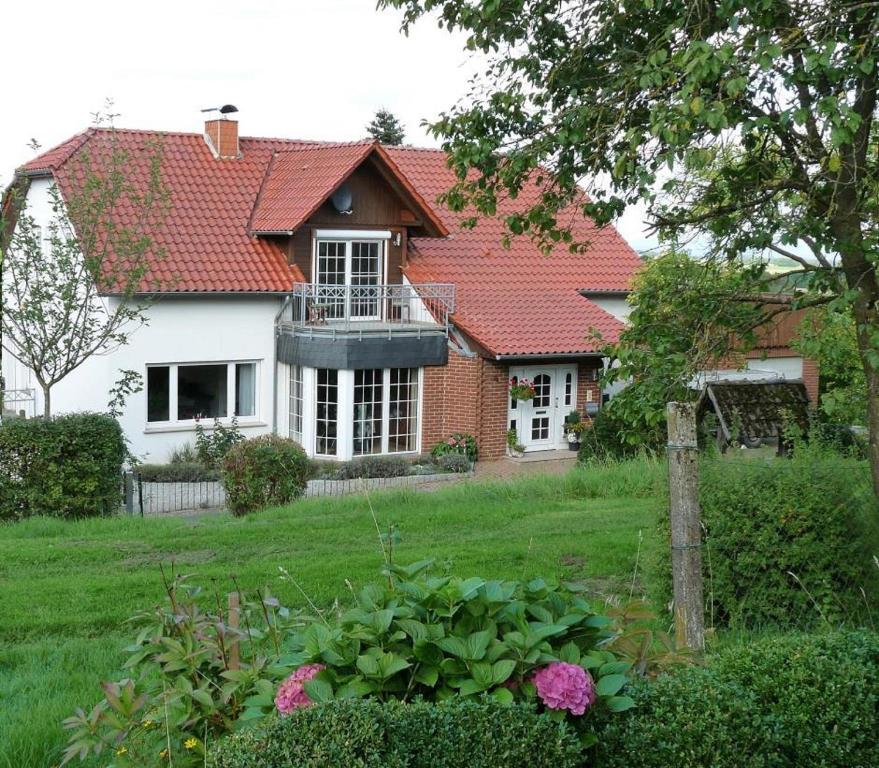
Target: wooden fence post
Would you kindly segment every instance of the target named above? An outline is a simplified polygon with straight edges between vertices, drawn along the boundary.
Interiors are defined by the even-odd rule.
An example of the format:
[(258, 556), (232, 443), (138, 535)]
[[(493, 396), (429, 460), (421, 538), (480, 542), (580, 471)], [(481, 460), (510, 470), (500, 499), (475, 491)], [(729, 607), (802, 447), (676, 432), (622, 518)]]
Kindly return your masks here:
[(132, 472), (124, 472), (123, 475), (124, 499), (125, 512), (129, 515), (134, 515), (134, 478)]
[(691, 403), (667, 403), (669, 487), (672, 571), (673, 575), (674, 611), (677, 642), (699, 652), (704, 648), (704, 613), (701, 550), (702, 543), (700, 509), (698, 497), (698, 450), (696, 420), (696, 406)]
[(240, 625), (240, 594), (236, 591), (228, 594), (228, 627), (234, 631), (231, 637), (231, 641), (229, 647), (229, 670), (237, 670), (240, 666), (240, 646), (237, 631)]

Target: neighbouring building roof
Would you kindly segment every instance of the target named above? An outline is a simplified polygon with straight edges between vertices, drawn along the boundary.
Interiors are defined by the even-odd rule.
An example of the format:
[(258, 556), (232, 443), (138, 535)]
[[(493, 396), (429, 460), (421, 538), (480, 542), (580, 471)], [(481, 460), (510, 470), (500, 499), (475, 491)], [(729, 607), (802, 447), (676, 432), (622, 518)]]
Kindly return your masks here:
[(808, 407), (808, 396), (803, 382), (758, 382), (742, 381), (717, 381), (708, 383), (706, 387), (707, 402), (703, 401), (703, 405), (712, 404), (725, 440), (732, 440), (739, 432), (751, 439), (778, 437), (783, 435), (787, 422), (792, 419), (801, 429), (806, 430), (809, 424)]
[[(153, 240), (163, 255), (154, 259), (145, 282), (173, 292), (285, 292), (305, 277), (289, 263), (279, 240), (262, 234), (295, 231), (369, 155), (377, 158), (423, 215), (432, 237), (410, 237), (406, 275), (411, 281), (453, 283), (456, 287), (455, 324), (492, 355), (505, 356), (593, 353), (602, 345), (588, 335), (592, 327), (608, 341), (615, 341), (623, 324), (580, 293), (585, 289), (598, 293), (624, 292), (642, 261), (613, 227), (597, 228), (572, 208), (569, 213), (576, 239), (591, 244), (584, 254), (572, 254), (563, 244), (546, 256), (526, 237), (514, 238), (509, 249), (502, 247), (503, 216), (536, 203), (539, 187), (525, 187), (517, 199), (500, 202), (497, 220), (481, 220), (472, 230), (461, 225), (465, 215), (451, 212), (434, 201), (456, 181), (442, 151), (401, 147), (383, 147), (371, 142), (336, 144), (277, 139), (240, 138), (240, 159), (218, 162), (200, 134), (116, 130), (117, 145), (129, 152), (135, 176), (147, 174), (150, 147), (159, 142), (163, 157), (161, 172), (172, 197), (170, 212)], [(109, 130), (91, 129), (40, 155), (19, 170), (27, 175), (54, 174), (63, 193), (71, 178), (73, 159), (84, 146), (94, 157), (110, 150), (113, 135)]]

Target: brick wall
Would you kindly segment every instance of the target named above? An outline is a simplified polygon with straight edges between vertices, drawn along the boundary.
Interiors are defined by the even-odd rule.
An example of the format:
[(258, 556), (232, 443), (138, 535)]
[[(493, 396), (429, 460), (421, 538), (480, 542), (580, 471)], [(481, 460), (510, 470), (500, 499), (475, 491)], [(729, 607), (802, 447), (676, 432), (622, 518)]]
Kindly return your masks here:
[(476, 438), (481, 458), (496, 458), (504, 455), (506, 444), (507, 406), (507, 366), (481, 357), (468, 357), (450, 349), (448, 365), (441, 367), (427, 367), (424, 374), (424, 396), (422, 422), (422, 445), (425, 452), (454, 432), (470, 433)]
[[(489, 459), (502, 457), (506, 451), (506, 434), (508, 422), (508, 396), (509, 364), (479, 357), (468, 357), (450, 349), (448, 366), (425, 368), (422, 425), (422, 445), (425, 452), (454, 432), (462, 432), (474, 435), (480, 450), (480, 458)], [(600, 359), (579, 362), (576, 397), (578, 406), (583, 412), (587, 390), (592, 392), (592, 402), (598, 403), (600, 399), (599, 383), (593, 380), (592, 371), (601, 366)]]
[[(601, 396), (599, 384), (595, 379), (594, 371), (602, 369), (601, 359), (589, 359), (591, 360), (581, 361), (578, 366), (576, 403), (581, 415), (585, 417), (587, 403), (591, 403), (600, 404)], [(591, 400), (587, 400), (587, 393), (591, 393)]]

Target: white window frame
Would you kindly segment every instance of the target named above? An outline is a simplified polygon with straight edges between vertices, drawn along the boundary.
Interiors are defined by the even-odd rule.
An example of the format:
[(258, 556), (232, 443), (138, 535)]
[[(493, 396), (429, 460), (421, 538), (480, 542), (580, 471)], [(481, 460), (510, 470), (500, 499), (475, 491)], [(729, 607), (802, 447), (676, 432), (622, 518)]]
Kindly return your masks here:
[[(388, 245), (392, 232), (385, 230), (315, 230), (312, 239), (312, 248), (311, 271), (313, 285), (319, 285), (318, 265), (319, 261), (318, 256), (320, 242), (340, 242), (344, 244), (345, 262), (345, 275), (344, 286), (350, 287), (352, 278), (353, 244), (357, 242), (370, 243), (377, 243), (379, 248), (380, 269), (379, 274), (379, 285), (387, 285), (388, 263)], [(350, 307), (345, 306), (346, 317), (350, 317)], [(375, 318), (361, 317), (351, 319), (377, 319)]]
[(303, 367), (303, 391), (309, 395), (303, 404), (303, 416), (304, 442), (310, 455), (318, 458), (342, 461), (363, 456), (392, 455), (417, 455), (421, 450), (424, 397), (424, 377), (423, 368), (415, 366), (391, 366), (398, 368), (414, 368), (417, 403), (414, 449), (406, 451), (389, 451), (390, 401), (390, 367), (380, 369), (382, 373), (382, 427), (381, 454), (354, 454), (354, 393), (355, 371), (351, 369), (338, 369), (338, 393), (336, 430), (337, 450), (336, 455), (317, 453), (317, 368)]
[[(303, 445), (305, 432), (305, 381), (304, 366), (294, 364), (289, 366), (288, 389), (288, 436)], [(294, 429), (294, 421), (297, 417), (299, 422), (299, 430)]]
[[(180, 367), (212, 366), (225, 365), (227, 378), (226, 395), (226, 416), (217, 418), (220, 423), (226, 425), (231, 424), (233, 418), (237, 418), (238, 424), (242, 426), (262, 424), (262, 404), (261, 391), (262, 361), (258, 359), (240, 359), (236, 360), (160, 362), (146, 364), (144, 383), (144, 408), (143, 417), (146, 431), (159, 431), (169, 428), (193, 428), (201, 421), (213, 421), (213, 417), (206, 417), (202, 420), (177, 418), (178, 408), (178, 371)], [(149, 392), (148, 387), (148, 374), (150, 368), (169, 368), (169, 419), (165, 421), (148, 421)], [(254, 414), (249, 416), (236, 417), (234, 412), (236, 395), (236, 366), (242, 364), (254, 364)]]

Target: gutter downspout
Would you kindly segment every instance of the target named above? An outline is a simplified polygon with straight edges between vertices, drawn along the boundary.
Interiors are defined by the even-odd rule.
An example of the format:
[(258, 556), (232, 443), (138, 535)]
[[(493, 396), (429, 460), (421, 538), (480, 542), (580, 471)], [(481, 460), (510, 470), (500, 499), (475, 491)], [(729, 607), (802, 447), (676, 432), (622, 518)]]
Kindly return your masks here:
[(272, 388), (272, 434), (277, 435), (278, 421), (278, 416), (277, 412), (278, 404), (277, 400), (278, 392), (278, 365), (277, 344), (279, 336), (279, 322), (281, 317), (285, 311), (291, 300), (291, 296), (287, 294), (284, 301), (275, 316), (273, 327), (273, 348), (272, 357), (273, 369), (272, 373), (273, 377)]

